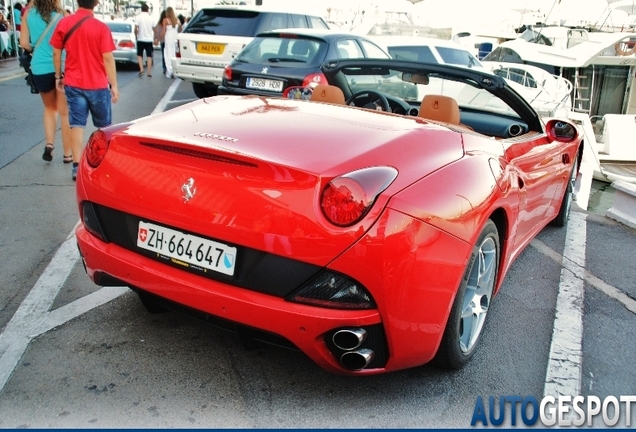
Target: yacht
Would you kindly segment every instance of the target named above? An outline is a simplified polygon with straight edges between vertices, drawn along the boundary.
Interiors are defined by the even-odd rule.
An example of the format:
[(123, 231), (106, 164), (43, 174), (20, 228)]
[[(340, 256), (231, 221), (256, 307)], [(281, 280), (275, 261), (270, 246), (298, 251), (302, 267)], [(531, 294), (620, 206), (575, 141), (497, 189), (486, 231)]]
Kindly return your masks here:
[(554, 76), (567, 79), (571, 85), (567, 116), (580, 125), (589, 144), (583, 159), (594, 167), (594, 178), (602, 181), (611, 182), (619, 180), (631, 183), (636, 183), (636, 122), (636, 33), (626, 32), (600, 32), (582, 28), (572, 28), (560, 26), (540, 26), (528, 28), (516, 39), (501, 43), (481, 61), (484, 65), (505, 64), (504, 72), (513, 68), (539, 68)]

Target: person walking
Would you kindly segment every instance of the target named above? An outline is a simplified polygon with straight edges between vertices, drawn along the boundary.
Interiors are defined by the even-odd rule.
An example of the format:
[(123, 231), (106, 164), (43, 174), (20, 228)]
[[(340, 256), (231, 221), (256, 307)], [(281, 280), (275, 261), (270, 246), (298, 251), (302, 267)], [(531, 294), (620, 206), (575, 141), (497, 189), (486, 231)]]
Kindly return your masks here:
[(165, 74), (167, 78), (174, 78), (171, 58), (176, 56), (177, 35), (181, 28), (180, 23), (172, 7), (168, 7), (166, 10), (166, 16), (163, 21), (163, 33), (165, 46), (164, 49), (163, 56), (166, 61), (166, 69)]
[[(83, 135), (90, 112), (94, 126), (100, 128), (112, 124), (112, 103), (116, 103), (119, 98), (115, 62), (113, 55), (115, 48), (111, 32), (108, 26), (94, 17), (93, 10), (99, 0), (77, 0), (79, 8), (74, 14), (64, 17), (60, 20), (49, 43), (53, 46), (53, 56), (57, 89), (65, 92), (68, 104), (72, 155), (72, 179), (76, 181), (78, 166), (83, 146)], [(64, 74), (62, 74), (62, 49), (66, 51)]]
[(21, 31), (22, 15), (21, 13), (23, 8), (22, 4), (20, 2), (16, 2), (13, 7), (13, 19), (15, 26), (15, 30), (17, 31)]
[(165, 44), (164, 37), (164, 33), (163, 35), (164, 30), (163, 21), (166, 15), (166, 10), (161, 11), (159, 19), (154, 29), (154, 45), (160, 45), (160, 50), (162, 58), (162, 66), (163, 74), (167, 73), (166, 72), (166, 66), (164, 52)]
[(62, 10), (59, 0), (33, 0), (32, 5), (23, 17), (20, 38), (20, 46), (25, 50), (32, 53), (31, 67), (34, 85), (38, 90), (44, 106), (43, 115), (43, 123), (45, 135), (45, 147), (42, 158), (49, 163), (53, 158), (53, 154), (58, 115), (61, 122), (61, 134), (63, 150), (63, 162), (68, 163), (72, 162), (69, 120), (67, 102), (64, 93), (56, 90), (55, 73), (53, 58), (53, 48), (49, 43), (56, 25), (62, 17)]
[(31, 5), (31, 0), (26, 0), (26, 4), (21, 10), (21, 20), (25, 20), (24, 19), (25, 14)]
[(135, 33), (137, 41), (137, 57), (139, 68), (139, 72), (138, 76), (142, 77), (144, 73), (143, 54), (146, 53), (147, 73), (148, 77), (152, 77), (153, 51), (153, 46), (154, 34), (153, 30), (155, 25), (153, 20), (149, 14), (149, 8), (147, 3), (142, 3), (141, 9), (142, 11), (135, 19)]

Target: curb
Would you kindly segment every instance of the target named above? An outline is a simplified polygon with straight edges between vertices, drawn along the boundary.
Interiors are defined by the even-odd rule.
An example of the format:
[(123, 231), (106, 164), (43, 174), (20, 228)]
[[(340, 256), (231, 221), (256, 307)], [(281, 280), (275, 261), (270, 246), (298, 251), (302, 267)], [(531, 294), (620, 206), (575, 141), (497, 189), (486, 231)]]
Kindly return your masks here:
[(636, 185), (621, 181), (616, 181), (611, 184), (616, 190), (614, 198), (613, 206), (606, 212), (606, 216), (630, 227), (636, 229)]

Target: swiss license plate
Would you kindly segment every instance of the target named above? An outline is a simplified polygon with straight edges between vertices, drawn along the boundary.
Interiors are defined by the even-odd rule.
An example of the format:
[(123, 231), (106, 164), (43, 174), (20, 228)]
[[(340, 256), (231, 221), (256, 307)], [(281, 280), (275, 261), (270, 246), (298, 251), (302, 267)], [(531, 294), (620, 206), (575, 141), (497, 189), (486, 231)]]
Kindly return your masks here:
[(246, 87), (255, 89), (271, 91), (282, 92), (283, 86), (283, 81), (264, 79), (260, 78), (248, 77), (246, 81)]
[(235, 270), (237, 248), (222, 243), (183, 233), (179, 231), (139, 220), (137, 242), (137, 246), (143, 249), (154, 252), (169, 260), (173, 263), (185, 267), (194, 267), (199, 270), (205, 271), (209, 270), (232, 276)]
[(219, 55), (223, 53), (225, 46), (224, 44), (206, 43), (200, 42), (196, 44), (196, 49), (198, 53), (207, 54), (214, 54)]

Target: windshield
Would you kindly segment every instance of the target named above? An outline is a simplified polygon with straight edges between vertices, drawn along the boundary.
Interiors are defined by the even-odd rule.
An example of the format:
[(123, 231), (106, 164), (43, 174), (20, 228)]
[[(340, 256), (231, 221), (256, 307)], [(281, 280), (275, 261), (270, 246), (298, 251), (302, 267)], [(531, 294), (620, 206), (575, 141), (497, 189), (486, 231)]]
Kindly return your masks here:
[(110, 22), (106, 22), (107, 26), (110, 28), (111, 32), (122, 33), (131, 33), (132, 31), (132, 24), (126, 23)]
[(343, 69), (343, 73), (352, 93), (364, 90), (376, 90), (405, 100), (414, 105), (419, 104), (426, 94), (448, 96), (454, 98), (462, 108), (474, 109), (519, 118), (519, 115), (504, 102), (486, 90), (480, 87), (476, 82), (464, 81), (457, 81), (441, 75), (431, 74), (422, 75), (388, 69), (383, 69), (381, 74), (374, 74), (363, 73), (358, 69)]
[(288, 62), (310, 65), (311, 66), (318, 66), (324, 58), (327, 47), (327, 42), (320, 40), (307, 38), (289, 37), (265, 36), (256, 38), (245, 47), (238, 56), (237, 60), (250, 63), (263, 64), (281, 63)]
[(254, 11), (231, 10), (217, 9), (202, 9), (193, 17), (184, 31), (184, 33), (195, 33), (212, 34), (232, 36), (252, 37), (256, 34), (260, 19), (262, 13)]
[(473, 67), (483, 67), (476, 57), (466, 50), (464, 50), (446, 47), (436, 47), (440, 55), (446, 64), (450, 64), (462, 66)]
[(389, 46), (388, 49), (392, 58), (399, 60), (433, 63), (439, 63), (433, 52), (433, 49), (437, 51), (439, 55), (442, 59), (443, 63), (469, 67), (483, 67), (479, 60), (467, 50), (449, 47), (420, 45), (407, 45), (403, 46)]

